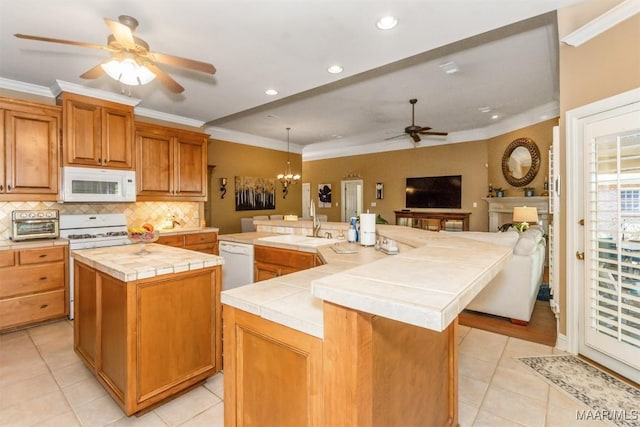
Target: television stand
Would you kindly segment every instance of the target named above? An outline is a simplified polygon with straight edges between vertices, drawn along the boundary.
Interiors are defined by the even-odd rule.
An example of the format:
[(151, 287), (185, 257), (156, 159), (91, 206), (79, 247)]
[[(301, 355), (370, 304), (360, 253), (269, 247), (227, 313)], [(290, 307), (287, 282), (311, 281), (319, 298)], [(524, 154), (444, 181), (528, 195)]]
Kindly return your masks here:
[(469, 220), (470, 212), (431, 211), (409, 211), (404, 210), (400, 211), (395, 211), (396, 221), (396, 225), (418, 228), (433, 231), (438, 231), (442, 230), (449, 231), (469, 231)]

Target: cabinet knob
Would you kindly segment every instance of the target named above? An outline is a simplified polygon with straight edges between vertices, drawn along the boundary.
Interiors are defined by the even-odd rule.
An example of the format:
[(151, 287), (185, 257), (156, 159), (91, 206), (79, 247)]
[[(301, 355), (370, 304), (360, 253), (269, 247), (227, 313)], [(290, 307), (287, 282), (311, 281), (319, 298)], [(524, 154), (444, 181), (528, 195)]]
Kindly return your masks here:
[(103, 159), (99, 158), (98, 157), (97, 162), (100, 166), (102, 164), (102, 160)]
[(48, 306), (48, 304), (44, 304), (39, 307), (42, 309), (49, 307)]
[(44, 258), (48, 255), (46, 254), (41, 254), (40, 253), (39, 258)]
[(7, 191), (10, 192), (12, 188), (12, 186), (11, 185), (7, 185)]
[(40, 277), (39, 280), (43, 281), (47, 280), (47, 276), (42, 276), (44, 277)]
[(0, 191), (3, 191), (4, 190), (4, 186), (0, 184)]

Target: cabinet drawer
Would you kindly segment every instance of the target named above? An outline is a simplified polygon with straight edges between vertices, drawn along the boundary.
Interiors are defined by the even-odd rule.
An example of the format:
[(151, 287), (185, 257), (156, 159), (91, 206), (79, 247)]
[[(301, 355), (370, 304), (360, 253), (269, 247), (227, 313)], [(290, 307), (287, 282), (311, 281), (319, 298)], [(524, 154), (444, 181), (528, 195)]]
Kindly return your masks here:
[(213, 232), (208, 233), (204, 233), (186, 234), (185, 237), (185, 245), (190, 245), (206, 243), (213, 243), (217, 241), (217, 233)]
[(171, 246), (180, 247), (184, 246), (184, 237), (181, 235), (171, 235), (167, 236), (160, 236), (156, 243)]
[(64, 281), (65, 275), (64, 262), (60, 262), (55, 264), (39, 265), (22, 268), (19, 267), (9, 270), (7, 275), (0, 285), (0, 298), (4, 298), (57, 289), (64, 289)]
[(305, 269), (314, 267), (314, 260), (315, 256), (313, 253), (290, 250), (260, 246), (254, 246), (254, 256), (256, 261), (301, 269)]
[(30, 264), (35, 264), (52, 262), (64, 260), (64, 247), (49, 247), (47, 248), (19, 250), (19, 262), (21, 265)]
[(15, 265), (15, 262), (14, 251), (8, 250), (4, 251), (0, 251), (0, 267), (9, 267)]
[(0, 329), (52, 318), (65, 316), (65, 294), (64, 289), (50, 292), (8, 299), (0, 301)]
[(211, 243), (206, 243), (202, 244), (197, 244), (185, 246), (184, 248), (190, 250), (197, 251), (210, 254), (216, 254), (216, 245)]

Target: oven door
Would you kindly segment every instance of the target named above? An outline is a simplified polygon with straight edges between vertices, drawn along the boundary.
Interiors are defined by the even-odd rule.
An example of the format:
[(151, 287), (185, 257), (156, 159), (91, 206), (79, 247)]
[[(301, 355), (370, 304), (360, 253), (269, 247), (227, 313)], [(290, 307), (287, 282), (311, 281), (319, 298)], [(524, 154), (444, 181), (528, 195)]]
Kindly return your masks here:
[(57, 238), (59, 235), (59, 225), (58, 220), (48, 219), (35, 219), (31, 220), (13, 220), (12, 234), (11, 238), (15, 241), (20, 241), (33, 239), (52, 238)]

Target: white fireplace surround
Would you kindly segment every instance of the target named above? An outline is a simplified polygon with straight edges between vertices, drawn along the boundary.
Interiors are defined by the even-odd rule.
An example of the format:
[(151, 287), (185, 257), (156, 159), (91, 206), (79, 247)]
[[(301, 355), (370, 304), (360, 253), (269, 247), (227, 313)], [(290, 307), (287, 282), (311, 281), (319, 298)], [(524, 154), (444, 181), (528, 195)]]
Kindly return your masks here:
[(537, 208), (539, 220), (537, 224), (543, 229), (545, 234), (548, 234), (548, 224), (549, 208), (548, 197), (544, 196), (535, 196), (531, 197), (501, 197), (483, 198), (489, 205), (488, 213), (489, 217), (489, 231), (494, 232), (503, 224), (512, 222), (513, 211), (514, 207), (520, 207), (524, 206)]

